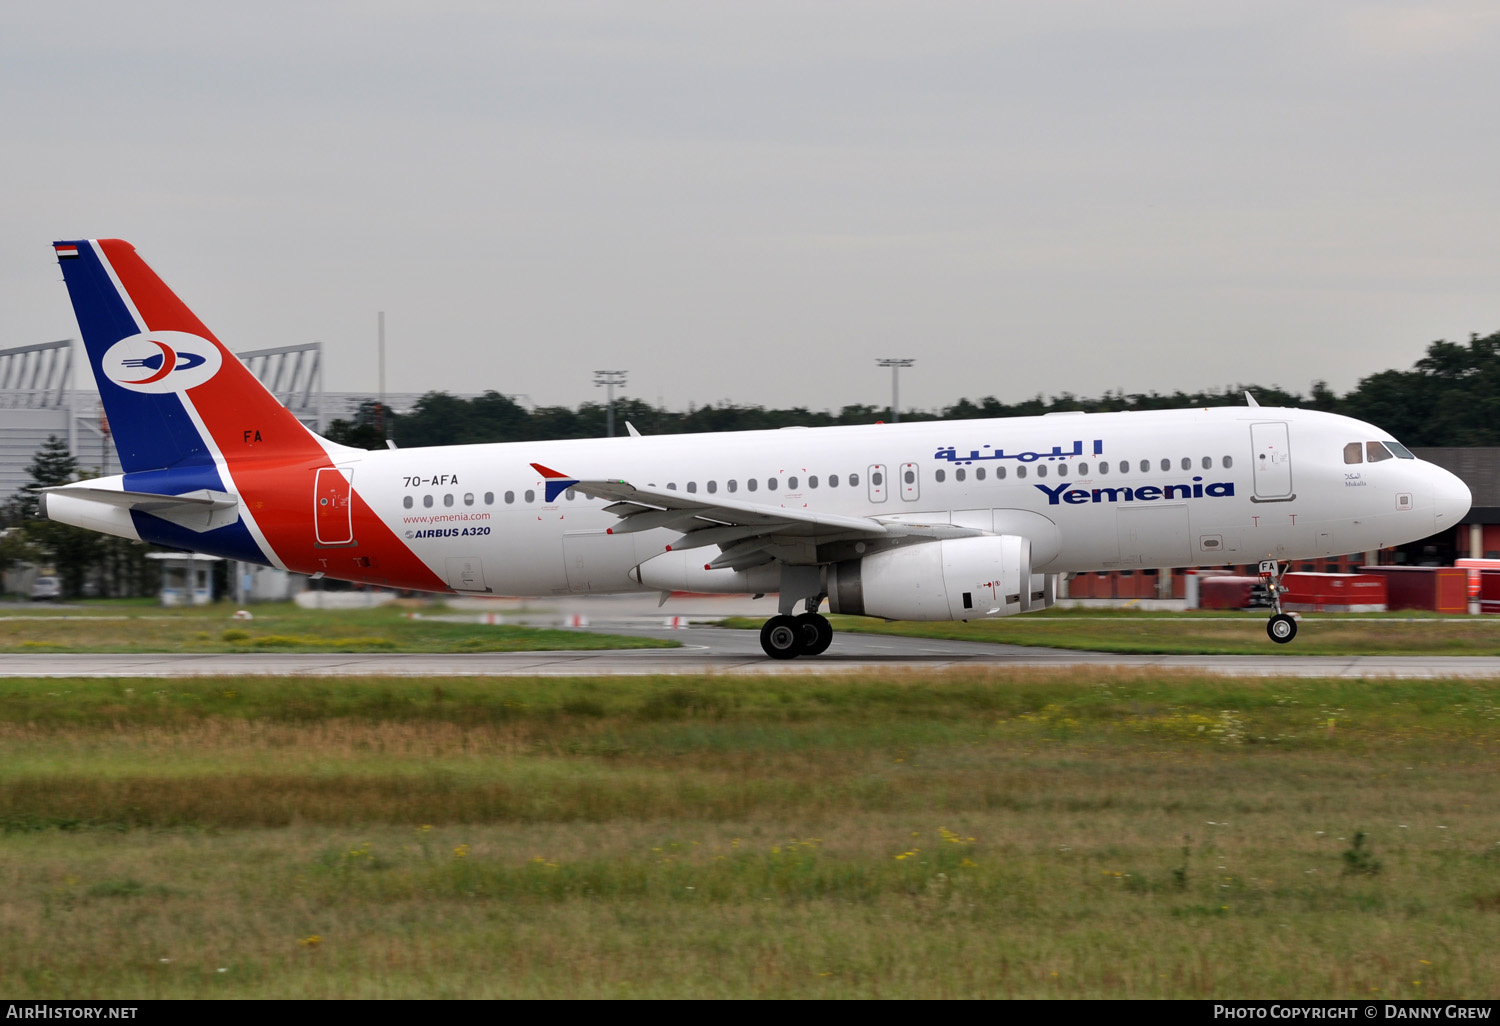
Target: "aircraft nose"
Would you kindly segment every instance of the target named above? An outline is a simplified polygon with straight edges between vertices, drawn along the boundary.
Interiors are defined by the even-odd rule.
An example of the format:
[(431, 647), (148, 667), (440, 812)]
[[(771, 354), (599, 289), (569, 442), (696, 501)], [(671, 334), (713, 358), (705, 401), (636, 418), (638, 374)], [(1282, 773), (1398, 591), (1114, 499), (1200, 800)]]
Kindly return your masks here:
[(1472, 493), (1463, 480), (1447, 470), (1432, 466), (1435, 524), (1438, 530), (1444, 530), (1459, 524), (1472, 506)]

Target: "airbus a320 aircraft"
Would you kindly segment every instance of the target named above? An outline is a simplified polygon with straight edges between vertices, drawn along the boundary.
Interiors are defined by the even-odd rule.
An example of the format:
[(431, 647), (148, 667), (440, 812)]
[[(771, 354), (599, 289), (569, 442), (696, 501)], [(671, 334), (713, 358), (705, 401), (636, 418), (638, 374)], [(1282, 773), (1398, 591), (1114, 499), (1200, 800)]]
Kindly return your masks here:
[[(779, 611), (761, 629), (762, 648), (774, 659), (820, 654), (833, 638), (820, 609), (897, 620), (964, 620), (1011, 615), (1052, 605), (1059, 575), (1081, 571), (1262, 561), (1279, 578), (1284, 561), (1375, 549), (1426, 537), (1457, 524), (1470, 508), (1470, 491), (1459, 478), (1415, 457), (1376, 426), (1326, 413), (1259, 406), (480, 445), (368, 451), (338, 445), (309, 431), (229, 352), (123, 240), (54, 243), (125, 473), (46, 490), (42, 509), (53, 520), (153, 544), (373, 585), (451, 594), (536, 595), (640, 591), (779, 594)], [(1277, 643), (1291, 640), (1297, 627), (1277, 604), (1267, 630)]]

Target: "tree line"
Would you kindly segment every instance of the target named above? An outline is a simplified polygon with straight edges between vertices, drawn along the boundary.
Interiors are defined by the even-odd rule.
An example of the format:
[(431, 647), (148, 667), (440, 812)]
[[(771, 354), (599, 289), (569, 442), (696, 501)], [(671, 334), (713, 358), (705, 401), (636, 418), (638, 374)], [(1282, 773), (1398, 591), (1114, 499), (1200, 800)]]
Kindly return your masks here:
[[(1436, 340), (1409, 371), (1386, 370), (1361, 379), (1355, 388), (1340, 396), (1319, 380), (1304, 395), (1273, 385), (1236, 385), (1219, 390), (1136, 393), (1113, 391), (1090, 399), (1067, 392), (1007, 404), (991, 396), (977, 400), (963, 399), (937, 410), (903, 410), (904, 421), (1016, 417), (1067, 411), (1099, 412), (1242, 405), (1247, 390), (1263, 405), (1314, 409), (1347, 415), (1379, 425), (1407, 446), (1500, 446), (1500, 331), (1486, 336), (1471, 335), (1467, 344)], [(597, 402), (529, 409), (493, 389), (471, 399), (442, 392), (427, 392), (409, 411), (395, 413), (372, 399), (361, 404), (354, 417), (332, 421), (326, 433), (333, 441), (364, 448), (383, 448), (388, 437), (400, 447), (598, 437), (605, 435), (607, 407)], [(627, 420), (646, 435), (872, 423), (891, 419), (889, 407), (847, 405), (836, 412), (798, 407), (778, 409), (722, 402), (673, 412), (627, 396), (614, 404), (618, 434)]]
[(160, 585), (159, 571), (145, 558), (149, 548), (141, 542), (105, 535), (38, 517), (40, 489), (79, 480), (82, 476), (76, 458), (70, 455), (66, 440), (51, 435), (27, 467), (28, 483), (0, 507), (0, 574), (18, 565), (29, 564), (52, 570), (58, 577), (63, 597), (74, 598), (89, 592), (105, 597), (123, 597), (155, 594)]

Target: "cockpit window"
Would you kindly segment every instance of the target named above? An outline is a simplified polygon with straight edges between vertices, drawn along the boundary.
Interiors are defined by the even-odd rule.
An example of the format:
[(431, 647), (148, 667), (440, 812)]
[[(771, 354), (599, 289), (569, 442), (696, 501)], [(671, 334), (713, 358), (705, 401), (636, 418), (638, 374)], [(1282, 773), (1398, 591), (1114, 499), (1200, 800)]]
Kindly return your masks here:
[(1358, 442), (1352, 442), (1345, 445), (1343, 451), (1345, 464), (1358, 464), (1363, 462), (1363, 446)]
[(1399, 443), (1388, 440), (1383, 443), (1397, 458), (1404, 459), (1416, 459), (1416, 457), (1407, 449)]
[(1368, 461), (1373, 463), (1387, 460), (1393, 457), (1389, 450), (1378, 441), (1367, 441), (1365, 445)]

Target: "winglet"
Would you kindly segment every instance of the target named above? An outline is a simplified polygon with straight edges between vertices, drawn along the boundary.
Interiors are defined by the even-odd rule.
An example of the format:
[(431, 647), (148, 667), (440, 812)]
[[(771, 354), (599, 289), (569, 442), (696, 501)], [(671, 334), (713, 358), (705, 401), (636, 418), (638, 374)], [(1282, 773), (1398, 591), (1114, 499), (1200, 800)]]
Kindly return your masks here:
[(1248, 407), (1259, 407), (1260, 405), (1251, 393), (1247, 389), (1244, 393)]
[(549, 503), (555, 500), (558, 495), (567, 489), (579, 483), (578, 479), (569, 478), (556, 471), (536, 463), (530, 465), (544, 478), (545, 488), (545, 501)]

